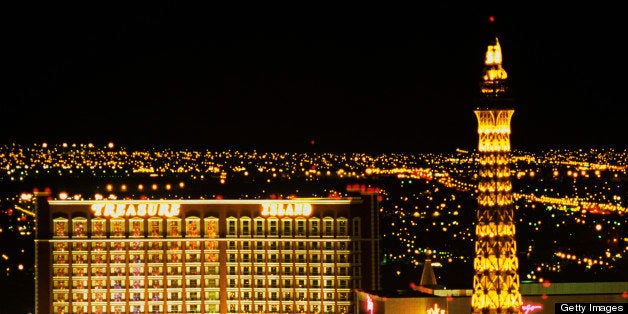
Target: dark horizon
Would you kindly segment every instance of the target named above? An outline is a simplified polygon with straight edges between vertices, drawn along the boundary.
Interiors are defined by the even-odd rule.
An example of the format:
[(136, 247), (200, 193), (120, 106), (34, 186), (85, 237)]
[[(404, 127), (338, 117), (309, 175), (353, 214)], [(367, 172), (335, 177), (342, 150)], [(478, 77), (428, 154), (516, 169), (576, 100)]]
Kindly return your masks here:
[[(3, 117), (1, 143), (105, 143), (111, 141), (123, 146), (179, 145), (273, 151), (438, 152), (477, 147), (476, 121), (473, 110), (488, 39), (495, 32), (499, 38), (515, 106), (511, 139), (513, 149), (571, 146), (626, 146), (627, 107), (618, 75), (626, 72), (626, 60), (617, 44), (622, 35), (621, 18), (611, 9), (572, 8), (568, 13), (551, 7), (541, 10), (500, 7), (460, 7), (445, 4), (420, 8), (362, 7), (348, 13), (323, 7), (287, 12), (265, 8), (256, 12), (173, 3), (167, 5), (106, 7), (49, 4), (31, 8), (17, 6), (9, 20), (18, 29), (8, 35), (10, 57), (5, 59), (5, 76), (11, 78), (0, 113)], [(488, 21), (489, 16), (495, 16), (495, 24)]]

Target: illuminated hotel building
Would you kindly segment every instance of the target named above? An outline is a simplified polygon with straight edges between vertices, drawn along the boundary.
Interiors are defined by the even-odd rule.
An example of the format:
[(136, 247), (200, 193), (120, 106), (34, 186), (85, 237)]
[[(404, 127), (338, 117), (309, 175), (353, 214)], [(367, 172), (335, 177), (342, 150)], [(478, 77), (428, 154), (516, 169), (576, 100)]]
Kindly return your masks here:
[(507, 73), (502, 67), (502, 55), (499, 40), (495, 37), (493, 42), (489, 44), (486, 54), (484, 72), (480, 86), (481, 96), (475, 113), (478, 123), (479, 144), (477, 214), (473, 287), (471, 302), (473, 313), (521, 313), (522, 302), (518, 270), (518, 259), (516, 255), (516, 245), (512, 185), (510, 177), (510, 121), (514, 111), (511, 101), (507, 96)]
[(36, 280), (36, 313), (332, 313), (353, 313), (353, 289), (376, 290), (380, 289), (378, 211), (376, 197), (372, 195), (341, 199), (233, 200), (103, 200), (77, 201), (54, 200), (40, 192), (37, 203)]

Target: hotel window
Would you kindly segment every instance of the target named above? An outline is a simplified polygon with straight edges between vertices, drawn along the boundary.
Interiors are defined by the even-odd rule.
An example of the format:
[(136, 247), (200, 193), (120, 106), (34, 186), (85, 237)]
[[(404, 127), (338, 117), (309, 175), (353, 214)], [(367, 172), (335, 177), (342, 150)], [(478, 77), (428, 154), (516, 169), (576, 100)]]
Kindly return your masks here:
[(192, 216), (186, 218), (186, 237), (198, 237), (200, 236), (199, 227), (200, 222), (200, 218)]
[(82, 217), (72, 218), (72, 225), (73, 229), (72, 236), (75, 237), (87, 237), (86, 230), (87, 219)]
[(245, 275), (249, 275), (250, 273), (250, 267), (243, 267), (242, 270), (242, 274)]
[(310, 221), (310, 235), (313, 236), (318, 236), (319, 234), (319, 227), (320, 222), (318, 218), (311, 218)]
[(291, 273), (291, 267), (284, 267), (284, 269), (283, 274), (286, 275), (290, 275)]
[(97, 218), (91, 220), (92, 226), (91, 228), (92, 232), (92, 237), (105, 237), (105, 226), (106, 220), (101, 218)]
[(312, 275), (319, 275), (319, 268), (317, 267), (313, 267), (311, 268), (312, 270)]
[(317, 250), (318, 248), (319, 250), (319, 246), (318, 242), (312, 242), (311, 245), (311, 249)]
[(305, 243), (303, 242), (297, 242), (297, 249), (300, 250), (305, 250)]
[(143, 219), (139, 218), (132, 218), (130, 222), (130, 232), (131, 230), (130, 236), (133, 237), (143, 237), (144, 226)]
[(236, 286), (236, 280), (234, 279), (230, 279), (229, 282), (229, 287), (231, 288), (235, 288)]
[(324, 236), (333, 236), (333, 219), (328, 217), (327, 217), (323, 219), (324, 229)]
[(228, 244), (228, 249), (231, 250), (235, 250), (237, 249), (236, 244), (236, 242), (234, 241), (229, 241)]
[(248, 279), (243, 279), (243, 283), (242, 281), (243, 287), (248, 288), (250, 287), (250, 280)]
[(341, 236), (346, 236), (347, 234), (347, 220), (343, 218), (339, 219), (338, 220), (338, 235)]
[(250, 262), (250, 255), (245, 253), (246, 254), (242, 254), (242, 262)]
[(256, 262), (263, 262), (263, 254), (256, 254)]
[(276, 236), (277, 234), (277, 225), (278, 221), (275, 219), (269, 219), (269, 223), (270, 227), (269, 226), (270, 231), (270, 235), (272, 236)]
[(198, 292), (190, 292), (190, 299), (193, 300), (197, 300), (198, 298)]
[(211, 238), (215, 238), (218, 237), (219, 233), (218, 222), (218, 218), (212, 217), (204, 218), (206, 227), (205, 228), (206, 232), (205, 233), (205, 237)]
[(275, 241), (273, 241), (269, 243), (270, 249), (271, 250), (277, 250), (277, 242)]
[(68, 220), (64, 218), (55, 218), (54, 220), (53, 218), (54, 224), (54, 238), (63, 237), (67, 237), (68, 233)]
[(303, 219), (297, 219), (296, 222), (296, 235), (299, 236), (305, 236), (305, 220)]
[(326, 280), (325, 286), (328, 287), (333, 287), (333, 281), (331, 280)]
[(311, 287), (315, 288), (319, 288), (319, 281), (317, 280), (312, 280), (311, 283)]
[(232, 217), (228, 218), (227, 219), (227, 235), (232, 237), (235, 236), (236, 236), (236, 219)]
[(161, 237), (163, 233), (162, 232), (162, 220), (161, 218), (153, 217), (154, 218), (149, 218), (149, 224), (148, 222), (149, 230), (149, 237)]
[(242, 242), (242, 249), (245, 250), (249, 250), (250, 248), (250, 242)]
[(332, 242), (325, 242), (325, 250), (331, 250), (333, 249), (333, 245)]
[(291, 261), (291, 255), (289, 254), (284, 254), (284, 257), (283, 262), (286, 263), (290, 263)]
[(284, 283), (283, 288), (292, 288), (292, 280), (287, 279), (283, 281), (285, 282)]
[(256, 274), (259, 275), (263, 275), (263, 267), (259, 266), (257, 267), (256, 268)]
[(275, 254), (271, 254), (270, 257), (270, 262), (276, 263), (277, 261), (277, 255)]
[(227, 261), (232, 262), (236, 262), (236, 254), (232, 254), (234, 253), (230, 254), (229, 255), (229, 260)]
[(353, 218), (353, 226), (352, 235), (356, 237), (359, 237), (360, 235), (360, 218), (356, 217), (357, 218)]
[(304, 288), (305, 286), (305, 280), (301, 279), (297, 280), (297, 287), (300, 288)]
[(125, 225), (124, 220), (120, 219), (111, 219), (110, 222), (110, 235), (113, 237), (124, 237), (125, 229)]
[(234, 266), (230, 266), (229, 269), (229, 275), (234, 275), (238, 274), (236, 272), (236, 267)]
[(288, 218), (282, 220), (282, 225), (283, 223), (282, 230), (284, 236), (291, 236), (292, 234), (291, 224), (292, 224), (291, 220)]
[(271, 300), (275, 301), (278, 300), (278, 293), (276, 292), (272, 292), (270, 294), (271, 296)]
[(272, 275), (276, 275), (278, 274), (277, 267), (270, 267), (270, 274)]
[[(264, 280), (262, 279), (257, 279), (256, 283), (256, 287), (263, 287), (261, 288), (265, 287)], [(262, 295), (262, 292), (258, 292), (258, 298), (259, 300), (261, 293)]]
[(242, 217), (240, 220), (241, 224), (241, 229), (242, 227), (241, 234), (244, 235), (249, 236), (250, 234), (250, 225), (251, 223), (250, 218), (246, 217)]
[(264, 223), (263, 219), (258, 217), (259, 218), (255, 218), (254, 225), (255, 223), (255, 235), (258, 236), (263, 236), (264, 234)]
[(262, 250), (264, 249), (264, 245), (263, 242), (259, 241), (258, 241), (256, 242), (255, 243), (255, 247), (256, 245), (255, 249), (258, 250)]
[(181, 220), (177, 218), (173, 218), (175, 219), (167, 219), (168, 237), (180, 237), (180, 226)]
[(320, 262), (319, 261), (319, 256), (318, 254), (314, 254), (310, 256), (311, 260), (311, 262), (316, 263)]

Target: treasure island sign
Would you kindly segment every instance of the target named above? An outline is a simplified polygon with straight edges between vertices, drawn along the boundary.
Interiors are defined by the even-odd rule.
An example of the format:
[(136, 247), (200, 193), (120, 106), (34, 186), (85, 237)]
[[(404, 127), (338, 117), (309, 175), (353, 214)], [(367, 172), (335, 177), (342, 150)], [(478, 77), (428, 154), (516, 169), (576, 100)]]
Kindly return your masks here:
[(96, 217), (109, 217), (113, 218), (124, 217), (138, 217), (153, 216), (172, 217), (180, 215), (180, 204), (176, 203), (100, 203), (91, 204), (91, 209)]
[(312, 213), (312, 205), (305, 203), (294, 203), (296, 204), (288, 203), (261, 203), (262, 208), (261, 215), (264, 216), (278, 216), (280, 217), (285, 216), (289, 217), (300, 216), (310, 216)]

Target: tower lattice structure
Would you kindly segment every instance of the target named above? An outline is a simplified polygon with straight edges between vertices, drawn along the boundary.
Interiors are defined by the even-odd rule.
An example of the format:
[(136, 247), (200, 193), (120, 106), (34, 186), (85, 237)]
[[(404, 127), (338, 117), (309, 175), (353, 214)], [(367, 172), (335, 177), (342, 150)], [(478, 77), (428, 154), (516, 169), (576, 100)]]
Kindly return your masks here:
[(522, 302), (518, 272), (518, 259), (516, 255), (516, 244), (512, 187), (509, 164), (510, 160), (510, 122), (514, 111), (511, 99), (507, 97), (506, 72), (502, 67), (502, 55), (499, 40), (495, 37), (494, 41), (489, 44), (486, 54), (484, 71), (480, 86), (480, 101), (474, 112), (477, 118), (479, 139), (477, 217), (474, 268), (475, 272), (473, 282), (472, 309), (473, 313), (520, 313)]

